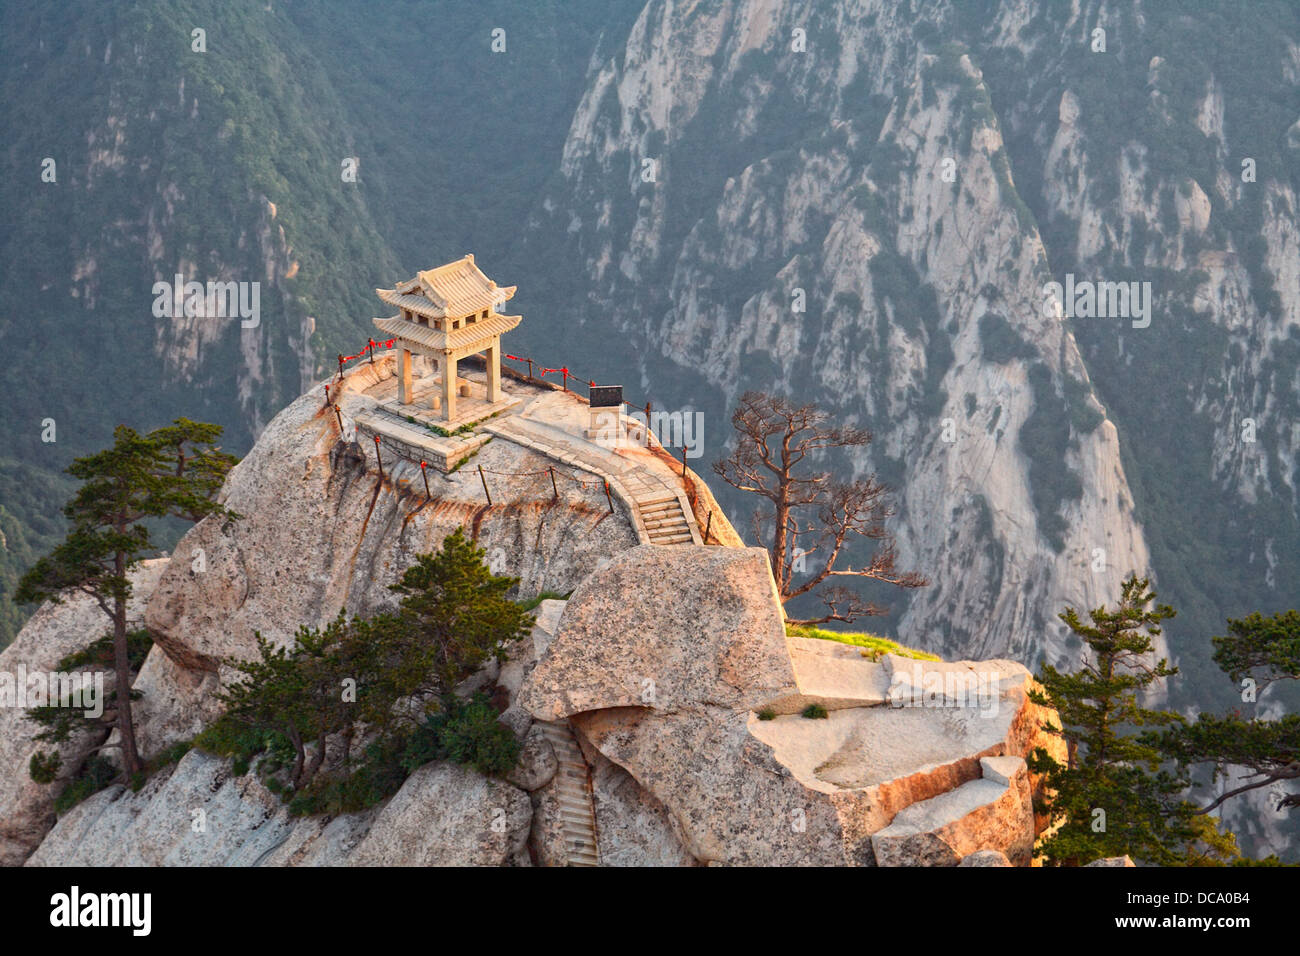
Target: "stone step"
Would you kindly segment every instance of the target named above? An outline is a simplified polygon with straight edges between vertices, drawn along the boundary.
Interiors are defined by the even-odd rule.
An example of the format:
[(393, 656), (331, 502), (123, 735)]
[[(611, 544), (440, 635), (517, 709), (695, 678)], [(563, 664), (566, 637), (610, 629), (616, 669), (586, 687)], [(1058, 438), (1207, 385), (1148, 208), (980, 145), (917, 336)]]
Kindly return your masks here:
[(557, 759), (557, 773), (554, 783), (557, 815), (565, 841), (565, 863), (570, 866), (599, 866), (596, 838), (594, 810), (588, 786), (589, 771), (572, 731), (566, 724), (541, 722), (542, 733), (551, 744)]
[(675, 527), (688, 528), (689, 526), (684, 515), (683, 516), (680, 512), (670, 517), (644, 521), (645, 526), (648, 530)]
[(659, 521), (674, 519), (683, 517), (684, 513), (680, 507), (674, 504), (673, 506), (661, 510), (649, 511), (642, 511), (641, 516), (644, 522)]
[(647, 533), (652, 537), (660, 537), (680, 533), (689, 533), (689, 526), (683, 519), (678, 521), (658, 524), (652, 527), (647, 527)]
[(1024, 772), (1024, 761), (1018, 757), (981, 758), (982, 776), (928, 799), (914, 803), (898, 812), (888, 826), (871, 836), (873, 851), (879, 866), (915, 865), (930, 854), (939, 854), (943, 863), (950, 864), (983, 847), (970, 836), (981, 832), (981, 827), (1006, 841), (1005, 845), (992, 845), (1023, 864), (1028, 863), (1034, 837), (1032, 812), (1020, 800), (1014, 788), (1017, 775)]
[(662, 537), (651, 535), (651, 542), (657, 544), (684, 544), (693, 542), (693, 536), (688, 532)]
[(650, 496), (643, 498), (634, 498), (639, 509), (645, 511), (653, 509), (658, 506), (673, 505), (679, 505), (676, 495), (665, 492), (660, 494)]

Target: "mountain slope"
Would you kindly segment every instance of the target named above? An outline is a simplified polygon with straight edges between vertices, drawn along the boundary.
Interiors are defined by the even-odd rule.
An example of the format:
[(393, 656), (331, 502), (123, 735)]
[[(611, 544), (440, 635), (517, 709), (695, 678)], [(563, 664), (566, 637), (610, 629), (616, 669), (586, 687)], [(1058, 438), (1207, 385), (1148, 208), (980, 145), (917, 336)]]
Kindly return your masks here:
[[(341, 180), (341, 159), (355, 153), (341, 107), (311, 51), (284, 16), (257, 6), (198, 3), (5, 8), (0, 35), (1, 126), (7, 130), (0, 208), (6, 210), (0, 266), (0, 350), (37, 385), (11, 390), (0, 436), (13, 458), (49, 474), (62, 469), (73, 455), (106, 445), (119, 421), (144, 429), (183, 414), (227, 426), (227, 446), (242, 451), (271, 413), (316, 378), (332, 354), (364, 344), (370, 312), (368, 289), (400, 269), (371, 220), (358, 185)], [(177, 273), (186, 281), (243, 283), (249, 317), (155, 316), (156, 282), (174, 283)], [(57, 516), (64, 485), (4, 468), (6, 482), (23, 482), (32, 497), (4, 502), (20, 521), (34, 527)], [(1, 582), (27, 559), (6, 551)], [(205, 28), (206, 53), (192, 50), (192, 29)], [(41, 180), (49, 158), (54, 182)]]

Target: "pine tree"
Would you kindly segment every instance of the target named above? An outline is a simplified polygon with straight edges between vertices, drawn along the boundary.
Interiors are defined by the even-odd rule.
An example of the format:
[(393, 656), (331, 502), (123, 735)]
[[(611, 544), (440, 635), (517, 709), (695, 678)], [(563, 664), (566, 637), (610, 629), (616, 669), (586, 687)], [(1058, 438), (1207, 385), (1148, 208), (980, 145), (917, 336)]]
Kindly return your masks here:
[(149, 526), (143, 522), (170, 517), (196, 522), (209, 515), (236, 516), (214, 500), (224, 478), (237, 459), (217, 447), (222, 427), (181, 418), (169, 425), (143, 435), (124, 425), (115, 429), (112, 447), (74, 461), (66, 470), (83, 483), (63, 510), (71, 526), (64, 541), (24, 573), (12, 598), (18, 603), (59, 602), (68, 591), (79, 591), (93, 598), (112, 623), (113, 653), (117, 704), (116, 713), (123, 767), (128, 777), (144, 769), (136, 744), (130, 701), (132, 671), (126, 612), (131, 593), (130, 570), (154, 549)]
[[(1201, 764), (1213, 766), (1213, 781), (1225, 775), (1231, 765), (1248, 771), (1242, 782), (1217, 796), (1197, 812), (1208, 815), (1230, 799), (1250, 791), (1300, 779), (1300, 715), (1286, 713), (1272, 720), (1246, 716), (1240, 710), (1224, 715), (1201, 713), (1193, 723), (1172, 726), (1160, 736), (1159, 745), (1164, 753), (1186, 767)], [(1242, 688), (1242, 705), (1253, 705), (1260, 691), (1276, 681), (1300, 680), (1300, 613), (1292, 610), (1265, 618), (1256, 612), (1243, 619), (1228, 621), (1229, 635), (1213, 637), (1214, 658), (1222, 670)], [(1300, 807), (1300, 793), (1278, 790), (1275, 797), (1277, 810)]]
[(508, 644), (528, 633), (532, 618), (525, 609), (504, 597), (518, 582), (517, 578), (493, 575), (484, 562), (485, 552), (466, 539), (460, 527), (443, 541), (440, 553), (419, 555), (415, 563), (390, 590), (403, 594), (401, 616), (405, 624), (436, 649), (435, 672), (445, 693), (491, 659), (504, 661)]
[(1149, 580), (1131, 575), (1122, 585), (1121, 599), (1115, 611), (1100, 607), (1089, 612), (1090, 623), (1085, 623), (1073, 607), (1058, 615), (1087, 646), (1079, 672), (1063, 673), (1045, 662), (1037, 679), (1043, 689), (1030, 692), (1034, 702), (1057, 709), (1061, 726), (1049, 724), (1045, 728), (1065, 739), (1068, 758), (1063, 765), (1040, 748), (1029, 759), (1031, 771), (1043, 774), (1050, 794), (1046, 808), (1053, 830), (1039, 847), (1047, 863), (1058, 865), (1082, 865), (1103, 857), (1126, 855), (1165, 866), (1185, 860), (1190, 847), (1204, 839), (1204, 829), (1191, 823), (1192, 807), (1180, 797), (1187, 779), (1161, 768), (1162, 754), (1148, 737), (1131, 729), (1165, 726), (1181, 719), (1174, 713), (1143, 708), (1138, 698), (1151, 684), (1178, 672), (1164, 658), (1153, 664), (1153, 638), (1161, 633), (1160, 623), (1176, 614), (1167, 604), (1150, 607), (1156, 596), (1149, 588)]
[[(343, 812), (360, 809), (391, 795), (413, 769), (433, 759), (449, 759), (472, 765), (484, 773), (502, 773), (515, 763), (520, 746), (487, 698), (459, 699), (455, 687), (490, 660), (504, 660), (508, 645), (528, 632), (533, 615), (506, 596), (519, 579), (494, 575), (485, 563), (485, 554), (458, 529), (445, 539), (439, 552), (419, 555), (392, 590), (403, 595), (396, 611), (363, 618), (342, 613), (324, 628), (301, 627), (291, 647), (276, 647), (259, 637), (259, 658), (249, 661), (227, 660), (244, 678), (219, 695), (227, 710), (196, 742), (204, 750), (234, 757), (241, 767), (258, 754), (266, 754), (257, 769), (265, 777), (287, 770), (284, 783), (270, 779), (269, 784), (290, 796), (293, 813)], [(354, 741), (366, 744), (358, 766), (349, 763)], [(341, 758), (326, 767), (327, 746)]]

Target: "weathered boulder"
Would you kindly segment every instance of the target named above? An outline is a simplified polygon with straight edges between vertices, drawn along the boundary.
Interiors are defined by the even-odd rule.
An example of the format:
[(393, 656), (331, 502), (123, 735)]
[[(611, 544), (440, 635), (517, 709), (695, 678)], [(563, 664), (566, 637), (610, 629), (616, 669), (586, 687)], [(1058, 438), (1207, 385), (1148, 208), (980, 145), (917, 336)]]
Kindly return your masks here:
[(564, 819), (564, 806), (561, 794), (554, 779), (545, 786), (529, 794), (533, 812), (528, 842), (532, 861), (539, 867), (562, 867), (568, 865), (569, 852), (568, 841)]
[(488, 779), (464, 767), (448, 763), (432, 763), (418, 769), (388, 803), (380, 809), (368, 833), (347, 862), (352, 865), (371, 866), (498, 866), (517, 859), (527, 842), (532, 813), (527, 793), (511, 785)]
[(1103, 858), (1084, 865), (1087, 867), (1118, 867), (1122, 868), (1133, 867), (1137, 866), (1129, 856), (1124, 856)]
[[(18, 865), (37, 845), (54, 821), (53, 802), (63, 785), (59, 780), (50, 785), (38, 785), (30, 779), (29, 764), (34, 752), (59, 750), (65, 777), (77, 769), (86, 755), (102, 743), (108, 732), (94, 736), (83, 735), (61, 746), (37, 745), (32, 738), (40, 727), (27, 719), (25, 706), (0, 706), (0, 865)], [(62, 658), (88, 645), (112, 630), (109, 620), (93, 599), (83, 594), (70, 594), (59, 604), (47, 602), (28, 621), (12, 643), (0, 653), (0, 673), (12, 676), (52, 672)], [(131, 575), (133, 591), (128, 607), (128, 625), (134, 628), (140, 625), (145, 606), (168, 562), (162, 558), (143, 562)], [(105, 692), (111, 691), (111, 680), (105, 684)]]
[[(578, 586), (564, 610), (556, 635), (519, 692), (519, 703), (541, 720), (569, 719), (581, 741), (624, 770), (666, 813), (685, 850), (698, 862), (765, 865), (872, 864), (877, 854), (871, 839), (907, 807), (961, 790), (947, 802), (972, 816), (973, 845), (941, 835), (943, 862), (954, 864), (979, 848), (1001, 848), (1021, 863), (1033, 838), (1029, 779), (1021, 759), (1037, 745), (1055, 746), (1040, 730), (1045, 714), (1027, 699), (1028, 671), (1013, 662), (920, 662), (902, 658), (873, 661), (854, 648), (828, 642), (785, 637), (781, 610), (763, 551), (696, 547), (641, 547), (623, 553)], [(1007, 755), (1019, 761), (1014, 780), (998, 781), (999, 766), (980, 759)], [(999, 824), (1015, 820), (1014, 836), (1000, 841), (987, 834), (988, 818)], [(797, 714), (811, 701), (828, 708), (828, 719), (806, 719)], [(904, 682), (917, 681), (918, 694), (894, 694)], [(994, 812), (974, 813), (992, 801)]]
[(506, 781), (526, 791), (534, 791), (544, 786), (554, 777), (557, 767), (557, 761), (554, 749), (539, 727), (534, 726), (529, 729), (525, 736), (517, 765), (506, 774)]
[(64, 814), (27, 863), (32, 866), (84, 865), (107, 866), (131, 866), (255, 864), (262, 855), (272, 850), (295, 826), (278, 797), (268, 791), (254, 775), (232, 776), (228, 761), (191, 751), (175, 766), (154, 775), (138, 793), (117, 785), (96, 793)]
[(155, 774), (137, 794), (117, 785), (96, 793), (64, 814), (27, 861), (27, 865), (161, 866), (494, 865), (519, 861), (532, 816), (526, 793), (453, 764), (433, 763), (418, 769), (387, 804), (368, 811), (334, 817), (292, 818), (280, 799), (265, 788), (255, 774), (233, 775), (228, 761), (191, 750), (175, 766)]
[(686, 706), (714, 706), (744, 711), (794, 686), (794, 674), (785, 645), (784, 627), (765, 553), (762, 549), (641, 545), (618, 554), (603, 568), (583, 581), (569, 598), (553, 642), (520, 691), (520, 703), (540, 720), (557, 720), (575, 713), (617, 707), (644, 707), (668, 714)]
[(1000, 851), (987, 849), (977, 851), (962, 859), (958, 866), (963, 867), (1012, 867), (1011, 863), (1005, 854)]

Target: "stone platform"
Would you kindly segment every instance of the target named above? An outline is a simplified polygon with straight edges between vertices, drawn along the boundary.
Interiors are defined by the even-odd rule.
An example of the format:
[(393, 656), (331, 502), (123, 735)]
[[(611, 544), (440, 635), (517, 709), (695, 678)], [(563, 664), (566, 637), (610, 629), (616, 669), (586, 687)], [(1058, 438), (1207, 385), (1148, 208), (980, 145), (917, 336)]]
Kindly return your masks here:
[(433, 433), (418, 420), (413, 423), (382, 405), (373, 410), (359, 413), (355, 419), (358, 430), (368, 436), (371, 443), (376, 434), (396, 452), (412, 460), (423, 460), (443, 473), (448, 473), (461, 464), (492, 437), (489, 433), (471, 432), (447, 437)]
[(441, 382), (430, 376), (415, 382), (412, 390), (414, 401), (403, 405), (395, 394), (380, 401), (380, 407), (402, 419), (414, 418), (419, 424), (449, 432), (477, 423), (521, 404), (520, 398), (507, 395), (499, 402), (489, 402), (486, 398), (486, 385), (479, 376), (458, 376), (458, 384), (468, 389), (469, 395), (458, 394), (456, 398), (456, 414), (450, 420), (444, 417), (443, 411), (432, 408), (432, 399), (440, 394)]

